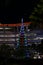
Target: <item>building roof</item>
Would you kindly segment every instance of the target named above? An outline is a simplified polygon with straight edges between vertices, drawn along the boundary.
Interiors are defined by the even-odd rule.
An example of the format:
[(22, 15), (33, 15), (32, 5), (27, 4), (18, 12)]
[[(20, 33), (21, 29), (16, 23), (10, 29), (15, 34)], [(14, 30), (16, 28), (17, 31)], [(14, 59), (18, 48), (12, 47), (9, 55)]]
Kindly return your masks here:
[[(0, 24), (1, 28), (3, 26), (8, 26), (15, 27), (23, 25), (21, 24), (23, 23), (18, 23), (16, 24)], [(31, 24), (33, 22), (26, 22), (22, 24), (24, 24), (24, 26), (27, 26)]]

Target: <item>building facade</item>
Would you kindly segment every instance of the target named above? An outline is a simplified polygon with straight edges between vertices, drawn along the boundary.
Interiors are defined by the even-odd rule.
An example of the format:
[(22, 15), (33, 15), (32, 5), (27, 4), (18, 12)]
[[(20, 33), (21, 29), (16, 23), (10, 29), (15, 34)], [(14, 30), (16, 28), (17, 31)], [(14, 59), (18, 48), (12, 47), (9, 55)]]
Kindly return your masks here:
[(31, 22), (27, 22), (23, 23), (23, 19), (22, 22), (17, 24), (0, 24), (0, 45), (4, 44), (12, 46), (15, 48), (17, 48), (21, 46), (25, 46), (26, 47), (25, 52), (26, 57), (30, 57), (30, 53), (32, 53), (36, 52), (36, 50), (32, 48), (29, 50), (29, 48), (33, 45), (31, 44), (35, 44), (36, 45), (36, 49), (38, 44), (41, 44), (41, 39), (43, 39), (43, 30), (30, 30), (29, 26), (31, 25)]
[[(41, 37), (40, 39), (40, 37), (42, 36), (42, 40), (43, 38), (43, 30), (41, 34), (42, 34), (41, 36), (40, 34), (41, 31), (40, 30), (36, 30), (32, 31), (34, 30), (30, 31), (29, 27), (31, 23), (32, 22), (26, 22), (24, 23), (12, 24), (0, 24), (0, 45), (2, 43), (13, 44), (14, 42), (14, 46), (15, 45), (21, 41), (18, 39), (22, 37), (20, 37), (23, 33), (24, 35), (24, 37), (28, 40), (26, 42), (30, 43), (31, 42), (38, 42), (36, 43), (40, 42)], [(22, 39), (23, 40), (23, 36)], [(20, 36), (20, 34), (21, 34), (21, 35)], [(22, 41), (22, 42), (23, 42), (24, 41)]]
[[(5, 44), (3, 43), (12, 44), (14, 43), (14, 44), (18, 43), (20, 35), (20, 31), (22, 24), (23, 23), (19, 23), (17, 24), (0, 24), (0, 44), (2, 43)], [(30, 22), (26, 22), (25, 24), (24, 22), (24, 26), (25, 30), (24, 28), (25, 32), (27, 32), (28, 26), (32, 23)]]

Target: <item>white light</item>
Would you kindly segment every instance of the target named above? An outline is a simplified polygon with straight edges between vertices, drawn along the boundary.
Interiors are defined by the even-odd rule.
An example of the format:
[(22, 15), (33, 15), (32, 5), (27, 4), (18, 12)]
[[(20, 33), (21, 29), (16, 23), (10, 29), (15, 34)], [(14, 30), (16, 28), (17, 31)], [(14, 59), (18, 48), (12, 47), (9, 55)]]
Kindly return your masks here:
[(38, 56), (38, 60), (39, 59), (42, 57)]
[(22, 24), (23, 22), (23, 17), (21, 20)]
[(37, 59), (37, 57), (32, 57), (35, 59)]
[(15, 35), (0, 35), (0, 37), (15, 37)]
[(4, 28), (7, 29), (12, 29), (10, 28)]
[(41, 39), (39, 40), (43, 39), (43, 37), (38, 37), (33, 39), (36, 40)]
[(4, 29), (2, 28), (0, 28), (0, 29)]
[(16, 34), (17, 38), (19, 35), (20, 34)]
[(39, 37), (35, 38), (33, 39), (36, 40), (37, 40), (41, 38)]
[(43, 39), (43, 37), (39, 38), (42, 39)]
[(15, 35), (5, 35), (5, 37), (15, 37)]

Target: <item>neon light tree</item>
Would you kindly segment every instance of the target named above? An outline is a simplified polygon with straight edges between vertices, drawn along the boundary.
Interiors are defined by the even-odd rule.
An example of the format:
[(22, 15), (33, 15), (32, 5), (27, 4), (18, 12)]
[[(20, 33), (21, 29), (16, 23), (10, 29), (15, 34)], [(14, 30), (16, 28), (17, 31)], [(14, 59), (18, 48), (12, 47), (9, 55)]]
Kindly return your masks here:
[(27, 45), (27, 37), (26, 39), (24, 28), (23, 19), (22, 17), (21, 22), (22, 24), (20, 30), (20, 41), (21, 45)]
[(22, 24), (20, 30), (20, 46), (24, 46), (26, 48), (24, 50), (26, 51), (24, 52), (26, 57), (30, 57), (29, 53), (30, 55), (29, 50), (26, 49), (27, 45), (28, 46), (27, 36), (25, 36), (26, 33), (24, 29), (23, 18), (21, 20)]

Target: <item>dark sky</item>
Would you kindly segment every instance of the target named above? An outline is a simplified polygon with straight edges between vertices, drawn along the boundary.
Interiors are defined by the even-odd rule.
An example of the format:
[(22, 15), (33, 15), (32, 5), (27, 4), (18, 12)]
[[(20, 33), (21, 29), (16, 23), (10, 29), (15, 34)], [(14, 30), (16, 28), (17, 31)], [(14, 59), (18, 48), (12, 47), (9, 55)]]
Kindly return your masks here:
[(38, 1), (39, 0), (27, 0), (29, 1), (25, 0), (27, 1), (23, 0), (25, 1), (21, 0), (20, 1), (18, 0), (0, 0), (0, 19), (1, 23), (16, 23), (20, 22), (21, 18), (23, 17), (24, 18), (24, 22), (27, 21), (29, 21), (29, 17), (34, 7), (35, 5), (36, 7), (36, 5)]

